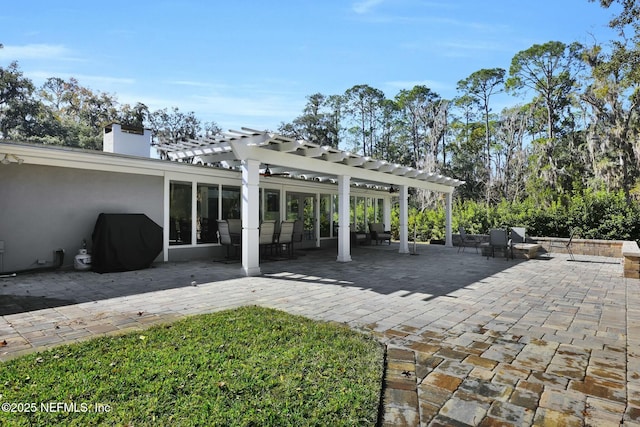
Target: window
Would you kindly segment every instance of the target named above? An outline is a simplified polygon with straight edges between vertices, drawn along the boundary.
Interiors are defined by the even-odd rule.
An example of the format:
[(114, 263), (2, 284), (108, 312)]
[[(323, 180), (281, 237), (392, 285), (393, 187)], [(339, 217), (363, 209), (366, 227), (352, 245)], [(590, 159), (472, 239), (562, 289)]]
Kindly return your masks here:
[(367, 224), (369, 224), (377, 222), (376, 219), (375, 214), (375, 210), (374, 201), (376, 200), (370, 197), (366, 197), (366, 212)]
[[(262, 216), (263, 220), (267, 221), (272, 220), (279, 222), (280, 218), (280, 190), (266, 189), (264, 191), (265, 202), (264, 205), (264, 212)], [(261, 210), (262, 208), (262, 202), (261, 205)], [(262, 192), (261, 195), (262, 198)]]
[(356, 229), (359, 231), (363, 231), (366, 229), (365, 216), (365, 206), (366, 208), (365, 201), (366, 199), (363, 197), (356, 197)]
[[(376, 200), (377, 204), (376, 205), (376, 216), (375, 214), (376, 221), (374, 222), (383, 223), (384, 221), (384, 199), (379, 198), (377, 199)], [(390, 228), (390, 224), (384, 224), (387, 230)]]
[(294, 221), (302, 217), (301, 216), (299, 206), (299, 196), (291, 193), (287, 193), (286, 198), (287, 220)]
[(338, 236), (339, 216), (339, 195), (334, 195), (332, 196), (333, 200), (333, 236), (336, 237)]
[(219, 190), (217, 185), (197, 184), (197, 243), (218, 243), (217, 233), (218, 201)]
[(223, 186), (222, 195), (222, 219), (241, 219), (241, 197), (240, 199), (241, 192), (239, 187), (235, 187)]
[(180, 245), (191, 244), (192, 240), (192, 204), (191, 183), (170, 182), (170, 205), (169, 209), (170, 215), (170, 245)]
[(325, 194), (321, 194), (320, 197), (320, 237), (331, 237), (331, 203), (332, 199), (331, 195)]

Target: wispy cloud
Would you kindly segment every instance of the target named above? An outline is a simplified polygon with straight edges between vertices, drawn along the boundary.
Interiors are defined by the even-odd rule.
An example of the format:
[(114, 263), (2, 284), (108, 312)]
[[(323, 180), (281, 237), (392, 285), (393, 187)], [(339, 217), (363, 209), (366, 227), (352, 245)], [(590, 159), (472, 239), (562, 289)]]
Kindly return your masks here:
[(108, 76), (92, 75), (72, 73), (57, 73), (45, 71), (29, 71), (24, 74), (31, 79), (37, 81), (43, 81), (52, 77), (58, 77), (66, 80), (70, 78), (76, 78), (81, 85), (99, 89), (100, 88), (109, 85), (133, 85), (137, 81), (133, 78), (128, 78)]
[(37, 44), (29, 44), (27, 45), (4, 45), (4, 49), (0, 49), (0, 59), (16, 60), (35, 59), (53, 59), (76, 60), (80, 60), (72, 54), (74, 52), (63, 45)]
[(509, 53), (514, 52), (513, 40), (507, 39), (502, 39), (498, 40), (492, 37), (484, 38), (479, 37), (473, 40), (467, 38), (451, 39), (427, 38), (399, 44), (399, 49), (417, 54), (428, 54), (443, 58), (478, 58), (484, 55), (499, 53)]
[(167, 80), (165, 83), (169, 85), (182, 86), (186, 87), (201, 88), (205, 88), (217, 90), (224, 90), (233, 88), (228, 84), (213, 82), (215, 83), (198, 80)]
[(213, 90), (207, 94), (188, 94), (159, 97), (151, 94), (124, 92), (118, 94), (119, 102), (133, 104), (140, 101), (148, 106), (152, 111), (165, 108), (177, 107), (184, 112), (193, 111), (203, 121), (214, 121), (224, 129), (237, 128), (244, 126), (260, 129), (276, 130), (281, 122), (290, 122), (301, 113), (305, 101), (304, 97), (284, 92), (254, 91), (250, 94), (245, 93), (242, 89), (238, 92), (231, 90)]
[(490, 40), (453, 40), (451, 41), (445, 41), (436, 44), (436, 47), (441, 50), (445, 56), (467, 56), (469, 55), (476, 56), (483, 53), (490, 52), (513, 52), (512, 47), (504, 41)]
[(352, 9), (355, 13), (360, 14), (366, 14), (370, 12), (377, 6), (385, 0), (363, 0), (357, 2), (352, 5)]

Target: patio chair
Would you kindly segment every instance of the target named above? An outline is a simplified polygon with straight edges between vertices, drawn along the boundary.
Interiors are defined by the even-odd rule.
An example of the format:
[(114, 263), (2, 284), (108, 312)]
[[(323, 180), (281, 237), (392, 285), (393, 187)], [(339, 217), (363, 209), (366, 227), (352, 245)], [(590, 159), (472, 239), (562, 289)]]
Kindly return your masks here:
[(285, 249), (289, 258), (293, 258), (293, 243), (294, 225), (294, 221), (282, 221), (280, 228), (280, 232), (278, 236), (277, 245), (277, 252), (280, 253), (284, 246)]
[(229, 225), (229, 231), (233, 237), (234, 234), (235, 235), (240, 235), (241, 237), (242, 231), (242, 226), (241, 219), (228, 219), (226, 220)]
[[(295, 244), (303, 242), (304, 234), (304, 222), (300, 219), (296, 219), (294, 222), (292, 240), (292, 251), (295, 255)], [(299, 256), (303, 256), (307, 254), (304, 253), (298, 253)]]
[(384, 225), (381, 223), (369, 223), (369, 228), (371, 236), (371, 239), (376, 241), (376, 245), (385, 241), (386, 240), (388, 241), (390, 246), (391, 240), (391, 233), (384, 230)]
[(577, 235), (579, 230), (578, 227), (573, 227), (570, 233), (569, 240), (566, 242), (556, 242), (550, 241), (548, 253), (549, 255), (554, 247), (560, 247), (564, 248), (569, 255), (571, 261), (575, 261), (575, 258), (571, 248), (573, 240)]
[(358, 230), (356, 224), (352, 223), (350, 225), (350, 230), (351, 246), (354, 247), (358, 244), (365, 244), (370, 245), (371, 241), (371, 235), (363, 231)]
[(508, 234), (506, 229), (491, 229), (489, 233), (490, 240), (489, 243), (489, 247), (491, 250), (492, 257), (495, 257), (495, 250), (498, 249), (502, 250), (505, 255), (505, 258), (508, 258), (509, 250)]
[[(239, 249), (241, 246), (241, 241), (238, 235), (235, 236), (230, 233), (230, 229), (229, 224), (226, 220), (218, 220), (217, 223), (218, 227), (218, 231), (220, 244), (226, 247), (227, 253), (226, 259), (234, 259), (239, 258)], [(231, 248), (234, 248), (234, 258), (231, 257)]]
[(478, 252), (479, 240), (475, 237), (467, 235), (465, 228), (461, 226), (459, 229), (460, 239), (460, 243), (458, 249), (458, 253), (462, 251), (463, 252), (466, 247), (474, 247), (477, 254)]
[(275, 221), (264, 221), (260, 224), (259, 235), (259, 246), (262, 253), (265, 253), (268, 248), (271, 254), (273, 254), (274, 243), (275, 229)]

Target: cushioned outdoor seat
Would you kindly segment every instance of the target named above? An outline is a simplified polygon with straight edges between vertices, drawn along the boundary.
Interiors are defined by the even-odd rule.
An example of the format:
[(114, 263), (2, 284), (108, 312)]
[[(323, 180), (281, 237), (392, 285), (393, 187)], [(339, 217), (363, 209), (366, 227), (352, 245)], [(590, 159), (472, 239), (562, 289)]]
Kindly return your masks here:
[(384, 225), (381, 223), (369, 223), (369, 228), (371, 236), (371, 239), (376, 241), (376, 244), (382, 243), (386, 240), (388, 241), (390, 246), (391, 240), (391, 233), (384, 230)]

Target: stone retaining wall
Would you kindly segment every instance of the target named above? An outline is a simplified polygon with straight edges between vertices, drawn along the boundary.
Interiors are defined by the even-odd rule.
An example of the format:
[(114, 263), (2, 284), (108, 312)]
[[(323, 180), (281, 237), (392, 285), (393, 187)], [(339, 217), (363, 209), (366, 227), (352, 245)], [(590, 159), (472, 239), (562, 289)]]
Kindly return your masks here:
[[(624, 241), (618, 240), (579, 239), (573, 238), (571, 246), (571, 251), (576, 255), (588, 255), (618, 258), (622, 258), (622, 246)], [(543, 252), (564, 253), (568, 253), (566, 246), (569, 240), (568, 238), (542, 237), (532, 237), (526, 239), (541, 244)]]
[[(576, 239), (574, 238), (571, 243), (571, 250), (574, 255), (587, 255), (600, 256), (614, 258), (622, 258), (624, 265), (624, 277), (640, 279), (640, 249), (635, 241), (609, 240), (583, 239)], [(569, 253), (566, 246), (570, 239), (566, 238), (546, 237), (527, 237), (527, 242), (540, 244), (542, 246), (537, 253)], [(489, 242), (489, 236), (487, 235), (470, 235), (482, 242)], [(460, 244), (460, 238), (459, 234), (454, 234), (452, 239), (454, 246)]]
[(624, 259), (624, 277), (640, 279), (640, 249), (635, 241), (625, 241), (622, 246), (622, 255)]

